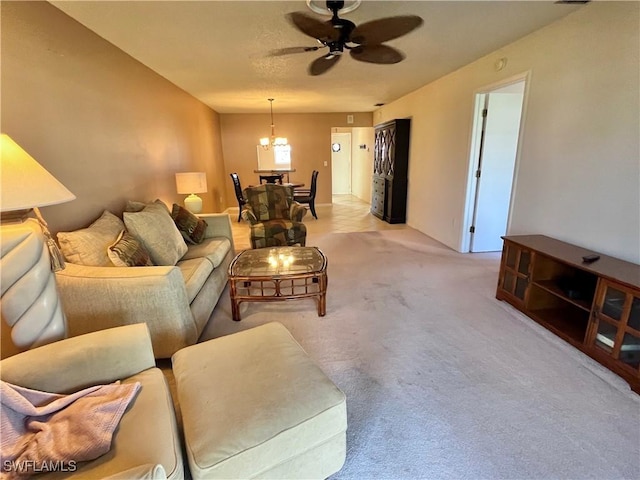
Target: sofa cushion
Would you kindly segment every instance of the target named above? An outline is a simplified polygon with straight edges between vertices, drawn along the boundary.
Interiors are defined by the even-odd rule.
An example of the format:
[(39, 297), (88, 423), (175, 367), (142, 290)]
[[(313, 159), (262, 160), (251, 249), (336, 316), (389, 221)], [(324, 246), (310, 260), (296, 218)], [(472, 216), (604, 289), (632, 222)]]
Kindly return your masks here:
[(189, 303), (192, 302), (210, 275), (213, 270), (213, 264), (205, 258), (192, 258), (194, 259), (182, 260), (176, 265), (179, 267), (184, 279)]
[(231, 243), (229, 239), (224, 237), (212, 237), (204, 240), (201, 244), (195, 245), (189, 245), (187, 253), (183, 256), (183, 260), (195, 258), (207, 258), (212, 264), (214, 268), (218, 268), (231, 248)]
[[(184, 470), (177, 426), (173, 405), (164, 375), (158, 368), (151, 368), (126, 379), (122, 383), (140, 382), (142, 386), (137, 396), (123, 416), (113, 438), (111, 449), (105, 454), (92, 461), (78, 463), (76, 472), (67, 472), (64, 478), (72, 479), (81, 478), (104, 478), (118, 472), (124, 472), (148, 464), (161, 464), (169, 479), (184, 479)], [(38, 479), (60, 478), (59, 472), (37, 474)]]
[(172, 209), (171, 215), (177, 227), (187, 244), (199, 244), (204, 240), (207, 227), (207, 223), (183, 207), (174, 203)]
[(154, 265), (147, 250), (144, 247), (134, 236), (123, 230), (113, 244), (108, 247), (108, 255), (111, 261), (114, 265), (119, 267), (142, 266), (152, 266)]
[(109, 245), (113, 244), (125, 226), (120, 219), (109, 211), (105, 210), (101, 216), (94, 222), (89, 227), (71, 232), (59, 232), (57, 235), (59, 245), (66, 261), (76, 264), (90, 266), (113, 266), (108, 254), (108, 249)]
[(164, 205), (156, 204), (149, 204), (140, 212), (123, 212), (124, 222), (129, 232), (142, 242), (156, 265), (175, 265), (178, 261), (187, 251), (187, 245)]

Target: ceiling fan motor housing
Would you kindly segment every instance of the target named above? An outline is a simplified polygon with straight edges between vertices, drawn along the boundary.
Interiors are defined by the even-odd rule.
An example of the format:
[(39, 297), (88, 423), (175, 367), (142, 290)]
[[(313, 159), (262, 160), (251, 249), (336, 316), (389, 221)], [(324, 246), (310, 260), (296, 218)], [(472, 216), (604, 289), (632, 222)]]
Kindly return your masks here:
[(338, 39), (335, 41), (328, 44), (331, 48), (331, 43), (341, 44), (339, 50), (342, 51), (343, 47), (346, 43), (350, 42), (351, 32), (355, 29), (356, 25), (352, 22), (348, 20), (335, 17), (330, 20), (330, 22), (338, 34)]
[(337, 12), (344, 7), (344, 1), (335, 1), (327, 0), (326, 5), (327, 5), (327, 9), (331, 11), (334, 15), (337, 15)]

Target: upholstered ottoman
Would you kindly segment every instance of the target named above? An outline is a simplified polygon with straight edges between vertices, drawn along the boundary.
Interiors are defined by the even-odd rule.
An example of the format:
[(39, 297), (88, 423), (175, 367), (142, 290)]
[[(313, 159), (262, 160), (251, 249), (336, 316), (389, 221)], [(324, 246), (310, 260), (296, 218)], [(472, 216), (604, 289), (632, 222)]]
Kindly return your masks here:
[(300, 479), (325, 478), (341, 469), (346, 456), (346, 401), (344, 395), (308, 356), (282, 324), (270, 323), (259, 327), (187, 347), (175, 353), (172, 359), (183, 423), (187, 455), (193, 479), (224, 479), (275, 478)]

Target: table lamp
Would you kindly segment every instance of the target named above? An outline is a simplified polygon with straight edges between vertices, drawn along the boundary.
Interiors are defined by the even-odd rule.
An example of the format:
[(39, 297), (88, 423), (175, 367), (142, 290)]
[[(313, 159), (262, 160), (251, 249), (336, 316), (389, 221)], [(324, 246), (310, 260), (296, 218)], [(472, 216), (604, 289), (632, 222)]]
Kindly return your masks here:
[[(0, 208), (1, 230), (0, 246), (1, 254), (0, 265), (1, 311), (3, 332), (0, 354), (2, 358), (18, 352), (64, 338), (66, 334), (66, 321), (57, 292), (54, 271), (64, 268), (64, 261), (37, 207), (59, 204), (75, 199), (74, 195), (6, 134), (0, 134)], [(32, 211), (37, 218), (27, 218)]]
[(187, 194), (188, 196), (184, 202), (186, 208), (193, 213), (200, 213), (202, 210), (202, 199), (195, 194), (199, 193), (203, 193), (207, 191), (206, 172), (186, 172), (184, 173), (175, 173), (177, 192), (180, 194)]

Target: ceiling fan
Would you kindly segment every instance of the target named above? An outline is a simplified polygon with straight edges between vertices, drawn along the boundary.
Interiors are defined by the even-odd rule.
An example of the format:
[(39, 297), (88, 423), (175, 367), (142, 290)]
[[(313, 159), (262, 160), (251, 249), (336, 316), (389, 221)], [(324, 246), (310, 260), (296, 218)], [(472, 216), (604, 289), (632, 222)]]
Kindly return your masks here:
[(275, 56), (313, 51), (325, 48), (329, 49), (328, 53), (311, 62), (308, 68), (308, 73), (313, 76), (321, 75), (333, 67), (340, 59), (346, 48), (352, 58), (358, 61), (379, 64), (393, 64), (402, 61), (406, 56), (399, 50), (384, 44), (384, 42), (398, 38), (412, 31), (422, 25), (423, 21), (420, 17), (413, 15), (387, 17), (367, 22), (357, 26), (353, 22), (339, 17), (338, 13), (344, 6), (345, 1), (326, 1), (326, 7), (333, 14), (329, 21), (321, 21), (303, 12), (292, 12), (287, 15), (288, 20), (301, 32), (317, 40), (320, 45), (308, 47), (290, 47), (274, 51), (270, 55)]

